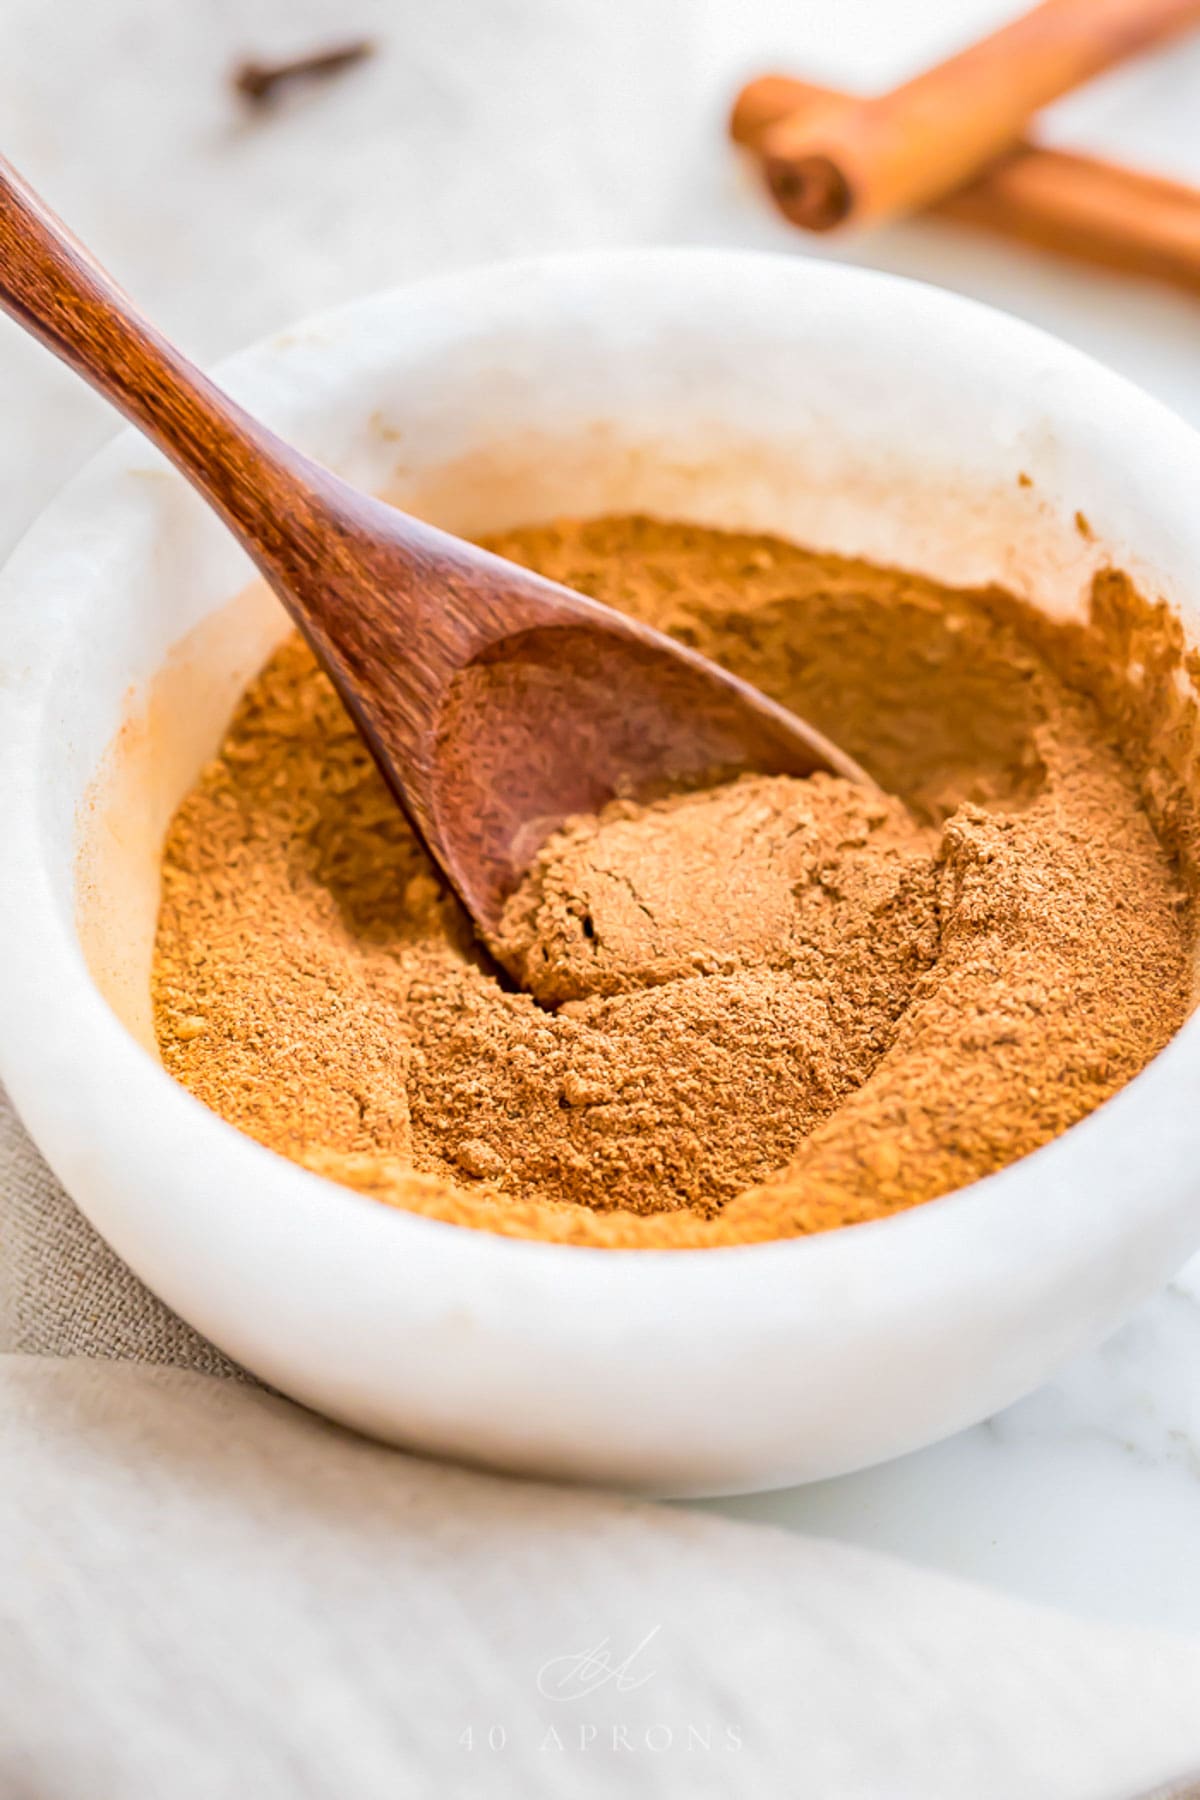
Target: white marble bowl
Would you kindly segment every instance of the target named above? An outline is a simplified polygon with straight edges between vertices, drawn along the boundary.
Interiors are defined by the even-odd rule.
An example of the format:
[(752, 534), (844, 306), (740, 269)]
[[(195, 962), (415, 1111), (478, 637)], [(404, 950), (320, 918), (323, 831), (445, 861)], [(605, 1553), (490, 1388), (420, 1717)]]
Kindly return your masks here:
[[(1055, 1143), (974, 1187), (887, 1221), (804, 1240), (700, 1252), (609, 1252), (507, 1240), (405, 1215), (306, 1173), (234, 1132), (173, 1083), (153, 1056), (147, 989), (162, 831), (246, 683), (285, 627), (221, 527), (139, 437), (126, 433), (73, 483), (18, 548), (0, 588), (0, 1071), (37, 1143), (87, 1216), (160, 1296), (262, 1379), (334, 1417), (401, 1443), (512, 1468), (678, 1493), (746, 1489), (824, 1477), (916, 1448), (1011, 1401), (1117, 1324), (1200, 1243), (1200, 1026), (1195, 1022), (1121, 1095)], [(484, 270), (361, 302), (253, 349), (220, 372), (240, 398), (343, 474), (466, 532), (568, 513), (635, 508), (727, 526), (749, 526), (967, 582), (1001, 580), (1057, 615), (1080, 610), (1091, 571), (1111, 557), (1200, 628), (1200, 438), (1126, 383), (1036, 331), (945, 293), (823, 263), (703, 251), (594, 255)]]

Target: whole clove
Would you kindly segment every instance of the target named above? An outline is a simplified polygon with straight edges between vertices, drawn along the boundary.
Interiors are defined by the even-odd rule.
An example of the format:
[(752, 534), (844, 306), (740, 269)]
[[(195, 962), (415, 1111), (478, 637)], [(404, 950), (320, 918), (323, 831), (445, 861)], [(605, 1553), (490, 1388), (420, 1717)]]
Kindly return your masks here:
[(298, 57), (273, 62), (249, 59), (240, 64), (232, 74), (234, 90), (256, 107), (272, 103), (285, 88), (299, 81), (328, 78), (374, 55), (375, 45), (370, 39), (352, 40)]

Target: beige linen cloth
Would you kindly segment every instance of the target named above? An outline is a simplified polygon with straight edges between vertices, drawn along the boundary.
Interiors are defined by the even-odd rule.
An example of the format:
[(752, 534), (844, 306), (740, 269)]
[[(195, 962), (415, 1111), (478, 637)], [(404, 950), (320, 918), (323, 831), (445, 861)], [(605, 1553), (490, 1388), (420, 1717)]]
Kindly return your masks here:
[[(690, 1513), (438, 1467), (354, 1438), (256, 1387), (151, 1297), (84, 1223), (0, 1104), (0, 1800), (397, 1800), (401, 1796), (735, 1796), (771, 1800), (1120, 1800), (1200, 1764), (1200, 1645), (1085, 1625), (850, 1547)], [(139, 0), (8, 0), (0, 20), (0, 105), (4, 146), (165, 326), (208, 357), (317, 307), (430, 270), (502, 253), (663, 236), (684, 179), (680, 160), (716, 131), (691, 100), (688, 46), (699, 12), (683, 0), (454, 0), (404, 9), (382, 0), (207, 0), (204, 6), (148, 7)], [(7, 326), (0, 330), (0, 548), (110, 425), (100, 405)], [(265, 120), (238, 115), (225, 80), (237, 55), (325, 42), (351, 31), (378, 37), (377, 59), (327, 91), (296, 95)], [(685, 235), (723, 235), (719, 199), (711, 221), (687, 217)]]

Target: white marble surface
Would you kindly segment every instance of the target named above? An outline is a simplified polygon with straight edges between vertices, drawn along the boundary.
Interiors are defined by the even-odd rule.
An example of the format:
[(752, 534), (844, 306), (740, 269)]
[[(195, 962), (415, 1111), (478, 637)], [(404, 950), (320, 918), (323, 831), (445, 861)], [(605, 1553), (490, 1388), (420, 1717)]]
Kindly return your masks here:
[[(5, 148), (162, 323), (203, 359), (317, 307), (428, 271), (510, 252), (627, 241), (710, 242), (814, 253), (775, 219), (720, 137), (724, 103), (743, 74), (785, 66), (849, 86), (885, 85), (1015, 10), (990, 0), (848, 0), (824, 9), (778, 0), (441, 0), (436, 8), (398, 8), (383, 0), (208, 0), (204, 7), (147, 8), (138, 0), (9, 0), (0, 19), (0, 104)], [(719, 1503), (724, 1510), (870, 1544), (1089, 1615), (1200, 1632), (1200, 1259), (1107, 1345), (989, 1424), (897, 1464), (806, 1490)], [(940, 226), (909, 224), (837, 253), (948, 285), (1033, 319), (1126, 372), (1200, 425), (1200, 304), (1132, 281), (1076, 270)], [(0, 550), (112, 426), (103, 407), (0, 320)], [(1050, 128), (1057, 136), (1199, 178), (1200, 41), (1116, 76), (1058, 109)], [(300, 96), (262, 123), (239, 116), (223, 78), (238, 53), (308, 44), (362, 28), (380, 39), (378, 59), (334, 87)]]

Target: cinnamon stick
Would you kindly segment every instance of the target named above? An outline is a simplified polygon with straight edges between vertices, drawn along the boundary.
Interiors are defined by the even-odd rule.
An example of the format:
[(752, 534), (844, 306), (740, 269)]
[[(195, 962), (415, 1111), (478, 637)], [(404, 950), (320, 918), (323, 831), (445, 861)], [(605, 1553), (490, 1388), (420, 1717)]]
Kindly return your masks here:
[[(1088, 156), (1041, 147), (1025, 139), (971, 182), (934, 203), (933, 213), (1103, 266), (1151, 276), (1200, 293), (1200, 189)], [(730, 131), (736, 142), (756, 151), (778, 121), (843, 101), (845, 96), (788, 77), (766, 76), (749, 84), (736, 99)]]
[(779, 205), (796, 224), (820, 232), (846, 223), (873, 223), (932, 204), (1013, 147), (1033, 113), (1119, 61), (1200, 22), (1200, 0), (1046, 0), (998, 32), (888, 94), (860, 99), (832, 95), (776, 122), (760, 140), (765, 172)]

